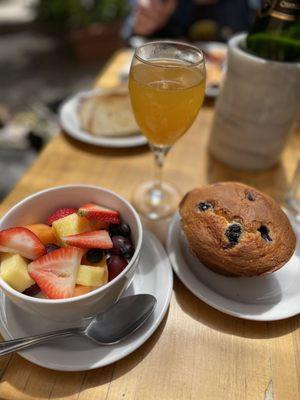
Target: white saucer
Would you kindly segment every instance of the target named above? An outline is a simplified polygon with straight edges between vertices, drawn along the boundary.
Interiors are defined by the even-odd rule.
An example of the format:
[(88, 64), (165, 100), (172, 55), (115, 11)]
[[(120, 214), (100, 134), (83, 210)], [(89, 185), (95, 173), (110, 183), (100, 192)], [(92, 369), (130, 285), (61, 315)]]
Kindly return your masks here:
[(214, 273), (203, 265), (191, 253), (181, 228), (179, 215), (177, 212), (170, 223), (169, 229), (167, 245), (168, 254), (174, 270), (176, 274), (186, 287), (197, 297), (213, 307), (225, 313), (238, 317), (250, 320), (265, 321), (279, 320), (293, 316), (300, 313), (300, 250), (299, 230), (294, 229), (297, 236), (297, 246), (296, 251), (287, 264), (275, 273), (259, 277), (247, 278), (235, 278), (227, 277)]
[[(65, 371), (80, 371), (89, 370), (105, 366), (120, 360), (141, 346), (153, 333), (158, 327), (167, 311), (171, 297), (173, 285), (173, 275), (171, 266), (166, 253), (157, 238), (149, 232), (145, 231), (141, 254), (141, 259), (131, 285), (124, 295), (140, 293), (148, 293), (154, 295), (158, 301), (154, 312), (149, 319), (143, 326), (124, 341), (112, 346), (98, 346), (89, 340), (78, 337), (73, 337), (66, 339), (61, 339), (20, 352), (20, 355), (35, 364), (51, 369)], [(40, 333), (66, 327), (64, 324), (49, 321), (40, 317), (22, 311), (0, 292), (0, 332), (6, 340)]]
[[(78, 110), (79, 104), (81, 99), (93, 93), (93, 91), (84, 91), (86, 92), (81, 92), (65, 101), (59, 111), (60, 124), (66, 133), (73, 138), (82, 142), (96, 146), (115, 148), (127, 148), (141, 146), (147, 144), (147, 139), (138, 132), (134, 135), (123, 137), (96, 137), (81, 129), (80, 124)], [(98, 88), (96, 92), (100, 92)]]

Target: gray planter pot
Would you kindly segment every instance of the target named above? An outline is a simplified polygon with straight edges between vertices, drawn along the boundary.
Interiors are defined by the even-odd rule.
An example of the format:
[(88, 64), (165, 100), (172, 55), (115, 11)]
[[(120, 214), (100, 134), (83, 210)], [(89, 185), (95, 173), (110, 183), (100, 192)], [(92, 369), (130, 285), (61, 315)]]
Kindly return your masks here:
[(268, 168), (278, 161), (294, 122), (299, 114), (300, 106), (300, 63), (284, 63), (265, 60), (251, 55), (244, 51), (246, 34), (235, 35), (229, 42), (228, 59), (228, 67), (223, 86), (216, 105), (216, 111), (212, 127), (209, 146), (211, 153), (219, 160), (238, 169), (255, 170)]

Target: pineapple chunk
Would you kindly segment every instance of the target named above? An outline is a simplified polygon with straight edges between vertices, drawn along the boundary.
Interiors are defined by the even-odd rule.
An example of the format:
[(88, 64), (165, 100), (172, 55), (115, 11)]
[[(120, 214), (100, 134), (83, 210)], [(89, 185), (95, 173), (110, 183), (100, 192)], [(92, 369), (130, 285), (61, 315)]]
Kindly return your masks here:
[(13, 288), (18, 291), (22, 292), (26, 289), (35, 284), (35, 281), (29, 276), (27, 266), (28, 264), (22, 256), (18, 254), (8, 254), (4, 257), (2, 256), (1, 266), (0, 273), (1, 278)]
[(97, 287), (101, 286), (107, 283), (108, 279), (108, 273), (106, 263), (104, 259), (102, 263), (102, 265), (97, 267), (93, 266), (85, 265), (80, 265), (77, 276), (76, 283), (76, 284), (84, 286), (88, 286)]
[(10, 258), (16, 254), (14, 253), (3, 253), (5, 252), (1, 253), (1, 257), (0, 258), (1, 262), (6, 260)]
[(62, 237), (72, 235), (79, 234), (85, 232), (92, 231), (92, 227), (88, 219), (84, 217), (79, 216), (74, 213), (53, 222), (52, 226), (54, 233), (58, 240), (61, 245), (64, 245), (61, 239)]

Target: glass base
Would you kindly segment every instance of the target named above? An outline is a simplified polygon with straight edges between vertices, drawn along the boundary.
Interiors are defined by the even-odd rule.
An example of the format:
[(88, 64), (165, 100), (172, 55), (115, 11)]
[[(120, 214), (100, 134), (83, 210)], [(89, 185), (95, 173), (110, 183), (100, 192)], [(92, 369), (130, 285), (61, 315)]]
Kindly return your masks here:
[(151, 182), (146, 182), (139, 186), (134, 193), (132, 201), (134, 206), (139, 213), (146, 218), (152, 220), (157, 220), (169, 217), (173, 215), (177, 211), (179, 203), (181, 199), (181, 195), (179, 191), (174, 187), (170, 184), (165, 182), (161, 184), (160, 189), (154, 181), (149, 181)]

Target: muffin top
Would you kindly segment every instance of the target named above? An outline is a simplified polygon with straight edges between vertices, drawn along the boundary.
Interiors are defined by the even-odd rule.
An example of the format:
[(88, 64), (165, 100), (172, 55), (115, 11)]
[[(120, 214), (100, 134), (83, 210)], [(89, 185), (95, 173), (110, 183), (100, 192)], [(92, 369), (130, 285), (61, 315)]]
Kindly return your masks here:
[(193, 253), (204, 263), (216, 271), (227, 275), (242, 276), (253, 276), (274, 271), (284, 265), (294, 252), (296, 241), (295, 235), (287, 217), (278, 204), (268, 196), (253, 188), (240, 183), (230, 182), (223, 182), (195, 189), (186, 194), (180, 204), (180, 213), (184, 232)]

